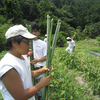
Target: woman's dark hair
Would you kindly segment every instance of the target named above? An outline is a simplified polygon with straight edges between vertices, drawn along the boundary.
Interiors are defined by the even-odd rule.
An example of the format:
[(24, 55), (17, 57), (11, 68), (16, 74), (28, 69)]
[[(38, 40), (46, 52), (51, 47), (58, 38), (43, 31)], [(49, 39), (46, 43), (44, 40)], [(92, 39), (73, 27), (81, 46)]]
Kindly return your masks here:
[(13, 48), (12, 47), (12, 41), (14, 41), (18, 43), (19, 45), (21, 41), (24, 37), (20, 35), (18, 36), (12, 37), (8, 39), (7, 38), (6, 47), (9, 49)]
[(39, 31), (39, 25), (35, 22), (31, 22), (28, 24), (32, 26), (32, 30), (36, 30)]

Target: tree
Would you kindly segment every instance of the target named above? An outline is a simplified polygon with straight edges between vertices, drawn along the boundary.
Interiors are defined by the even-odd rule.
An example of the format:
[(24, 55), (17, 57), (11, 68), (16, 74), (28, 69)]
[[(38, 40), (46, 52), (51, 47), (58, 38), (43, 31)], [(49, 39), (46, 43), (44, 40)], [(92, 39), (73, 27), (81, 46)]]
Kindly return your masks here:
[(20, 0), (20, 4), (21, 10), (23, 13), (22, 17), (23, 15), (23, 19), (27, 19), (29, 21), (35, 21), (35, 19), (37, 19), (39, 14), (38, 7), (37, 8), (38, 4), (36, 0)]
[(8, 19), (13, 19), (12, 22), (15, 23), (19, 23), (22, 19), (22, 12), (20, 8), (19, 1), (17, 0), (3, 0), (2, 3), (3, 7), (2, 10), (3, 12), (2, 13), (4, 16), (5, 17)]

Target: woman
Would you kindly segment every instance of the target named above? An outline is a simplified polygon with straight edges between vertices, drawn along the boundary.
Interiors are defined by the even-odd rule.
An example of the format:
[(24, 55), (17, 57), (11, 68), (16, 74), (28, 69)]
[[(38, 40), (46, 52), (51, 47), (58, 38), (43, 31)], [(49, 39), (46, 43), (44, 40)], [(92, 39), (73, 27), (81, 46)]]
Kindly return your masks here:
[(6, 46), (9, 48), (9, 52), (1, 59), (0, 66), (0, 88), (2, 96), (4, 99), (5, 100), (35, 100), (35, 99), (34, 95), (42, 88), (50, 84), (50, 76), (48, 76), (44, 78), (40, 79), (42, 80), (34, 86), (32, 86), (32, 78), (33, 78), (41, 74), (45, 73), (45, 71), (50, 71), (49, 69), (44, 66), (43, 68), (38, 70), (32, 71), (30, 69), (30, 64), (26, 56), (22, 56), (25, 55), (28, 53), (30, 46), (30, 40), (35, 38), (35, 36), (28, 32), (28, 31), (24, 26), (20, 25), (16, 25), (14, 26), (9, 28), (6, 33), (5, 35), (7, 40)]

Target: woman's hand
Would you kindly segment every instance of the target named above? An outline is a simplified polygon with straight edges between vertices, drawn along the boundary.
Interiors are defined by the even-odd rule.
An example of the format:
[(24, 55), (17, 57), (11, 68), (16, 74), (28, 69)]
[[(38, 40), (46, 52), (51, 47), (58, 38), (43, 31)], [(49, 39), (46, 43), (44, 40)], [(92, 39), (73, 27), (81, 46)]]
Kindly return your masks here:
[(46, 86), (50, 84), (51, 76), (49, 74), (49, 76), (41, 78), (40, 83), (41, 81), (41, 85), (44, 85), (42, 87)]
[(34, 65), (35, 64), (39, 61), (35, 58), (34, 57), (34, 61), (33, 59), (30, 63)]
[(50, 69), (46, 68), (46, 64), (41, 70), (42, 70), (43, 74), (47, 71), (51, 71), (51, 66)]

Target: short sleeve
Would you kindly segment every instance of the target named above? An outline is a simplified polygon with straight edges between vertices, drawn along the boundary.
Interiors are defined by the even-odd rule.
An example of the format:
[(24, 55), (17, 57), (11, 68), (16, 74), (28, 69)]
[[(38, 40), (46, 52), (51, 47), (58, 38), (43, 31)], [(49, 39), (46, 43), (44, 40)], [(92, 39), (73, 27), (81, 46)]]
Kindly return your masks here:
[(8, 65), (3, 65), (5, 66), (1, 66), (0, 69), (0, 78), (11, 69), (14, 68), (12, 66)]

